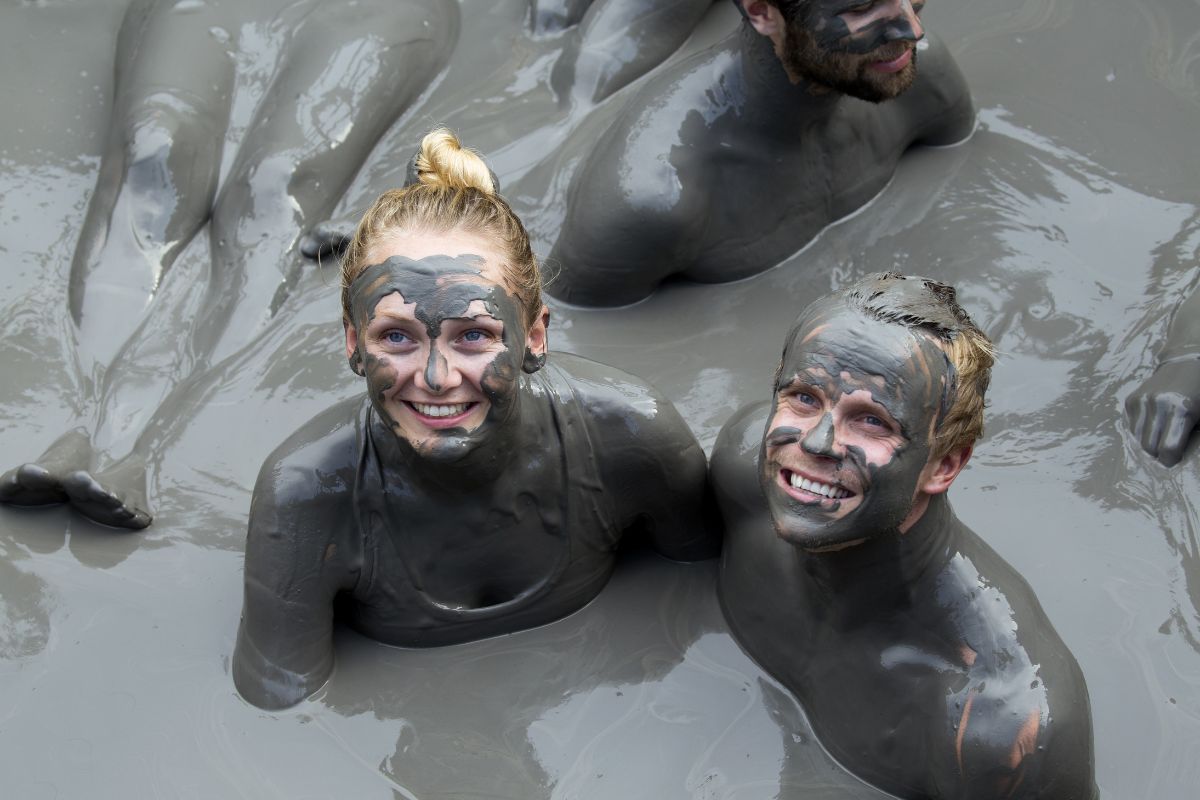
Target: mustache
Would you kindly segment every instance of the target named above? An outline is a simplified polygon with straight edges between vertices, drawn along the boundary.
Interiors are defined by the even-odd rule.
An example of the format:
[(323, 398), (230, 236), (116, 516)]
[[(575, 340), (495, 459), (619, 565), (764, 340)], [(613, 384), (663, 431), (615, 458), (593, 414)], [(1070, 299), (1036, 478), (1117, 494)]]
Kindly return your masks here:
[(902, 56), (905, 52), (915, 49), (914, 43), (907, 41), (894, 41), (882, 45), (868, 54), (871, 60), (876, 61), (892, 61)]

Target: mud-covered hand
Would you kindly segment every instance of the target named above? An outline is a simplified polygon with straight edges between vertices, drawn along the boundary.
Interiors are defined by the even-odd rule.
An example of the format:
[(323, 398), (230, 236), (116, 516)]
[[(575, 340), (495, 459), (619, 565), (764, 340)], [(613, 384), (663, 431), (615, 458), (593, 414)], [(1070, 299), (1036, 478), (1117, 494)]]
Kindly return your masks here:
[(1200, 416), (1200, 357), (1168, 361), (1160, 365), (1126, 400), (1126, 413), (1133, 433), (1145, 451), (1166, 466), (1173, 466), (1179, 462)]
[(319, 223), (300, 238), (299, 247), (301, 253), (306, 259), (317, 260), (328, 256), (341, 257), (352, 239), (357, 223), (357, 218), (342, 218)]

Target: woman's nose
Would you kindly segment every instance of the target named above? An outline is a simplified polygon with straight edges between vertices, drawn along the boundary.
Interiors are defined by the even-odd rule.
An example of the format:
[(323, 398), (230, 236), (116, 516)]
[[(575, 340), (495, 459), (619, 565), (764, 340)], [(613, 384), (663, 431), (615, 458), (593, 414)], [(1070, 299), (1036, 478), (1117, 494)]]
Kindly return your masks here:
[(422, 388), (433, 393), (443, 393), (457, 387), (462, 381), (462, 376), (452, 357), (448, 358), (434, 342), (430, 346), (425, 368), (419, 373), (424, 384)]

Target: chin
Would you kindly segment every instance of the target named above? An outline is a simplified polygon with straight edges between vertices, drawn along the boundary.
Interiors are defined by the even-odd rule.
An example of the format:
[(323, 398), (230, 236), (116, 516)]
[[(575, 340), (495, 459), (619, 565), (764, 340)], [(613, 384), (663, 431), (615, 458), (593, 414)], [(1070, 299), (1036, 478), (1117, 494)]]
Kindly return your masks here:
[(400, 436), (409, 444), (420, 458), (433, 462), (453, 463), (466, 457), (477, 447), (478, 441), (473, 439), (470, 432), (459, 429), (452, 433), (444, 433), (428, 435), (418, 438), (406, 436)]
[(804, 551), (815, 552), (833, 551), (857, 544), (863, 540), (862, 536), (843, 529), (835, 523), (827, 526), (816, 526), (800, 523), (796, 520), (782, 520), (776, 519), (774, 523), (775, 531), (778, 537), (789, 544)]
[(910, 89), (915, 81), (916, 75), (916, 66), (914, 62), (898, 73), (888, 75), (864, 76), (850, 85), (843, 87), (844, 93), (865, 101), (876, 103), (880, 103), (895, 99)]

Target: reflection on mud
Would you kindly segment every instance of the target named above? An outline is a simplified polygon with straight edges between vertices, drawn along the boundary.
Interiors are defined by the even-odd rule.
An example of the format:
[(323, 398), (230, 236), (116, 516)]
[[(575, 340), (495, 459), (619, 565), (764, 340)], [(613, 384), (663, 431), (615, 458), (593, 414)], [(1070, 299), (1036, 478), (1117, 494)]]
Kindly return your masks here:
[(27, 573), (20, 568), (20, 562), (30, 555), (22, 552), (10, 541), (0, 539), (0, 660), (12, 660), (37, 655), (45, 648), (50, 635), (49, 605), (51, 601), (45, 582), (35, 574)]

